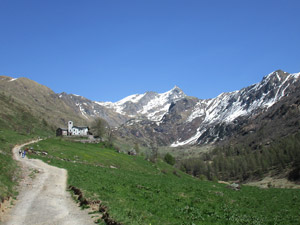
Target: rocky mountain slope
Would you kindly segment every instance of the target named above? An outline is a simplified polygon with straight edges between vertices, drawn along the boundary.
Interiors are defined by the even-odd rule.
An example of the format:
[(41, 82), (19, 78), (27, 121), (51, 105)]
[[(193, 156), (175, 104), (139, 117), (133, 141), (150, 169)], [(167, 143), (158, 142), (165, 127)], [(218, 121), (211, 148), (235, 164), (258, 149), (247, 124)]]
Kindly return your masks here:
[[(229, 143), (227, 144), (233, 145), (242, 143), (249, 146), (253, 149), (257, 149), (264, 145), (268, 145), (273, 142), (283, 137), (289, 136), (290, 134), (294, 134), (300, 131), (300, 94), (299, 89), (294, 88), (289, 94), (285, 96), (279, 101), (262, 113), (257, 114), (249, 118), (244, 118), (239, 121), (239, 125), (234, 128), (236, 129), (231, 130), (231, 134), (223, 144)], [(297, 86), (299, 87), (299, 82)]]
[(204, 100), (183, 96), (175, 102), (172, 103), (167, 111), (160, 121), (148, 120), (133, 120), (129, 121), (125, 124), (119, 130), (124, 139), (129, 134), (136, 140), (153, 140), (160, 145), (169, 145), (173, 147), (195, 144), (205, 144), (223, 140), (233, 135), (234, 131), (238, 129), (247, 121), (259, 115), (267, 112), (276, 104), (285, 100), (287, 96), (298, 91), (300, 84), (299, 80), (300, 73), (295, 74), (291, 74), (278, 70), (264, 77), (261, 82), (242, 89), (241, 90), (228, 93), (223, 93), (215, 98)]
[(58, 97), (67, 105), (79, 116), (83, 117), (88, 123), (92, 122), (94, 118), (100, 117), (104, 119), (112, 126), (118, 126), (122, 124), (128, 120), (129, 118), (128, 116), (121, 114), (107, 107), (100, 105), (95, 102), (78, 95), (72, 94), (67, 94), (63, 92), (63, 93), (58, 94)]
[[(229, 93), (223, 93), (216, 98), (208, 101), (206, 105), (203, 123), (201, 125), (197, 130), (197, 133), (189, 139), (183, 142), (181, 141), (174, 143), (173, 146), (189, 143), (191, 144), (196, 143), (204, 143), (222, 139), (226, 136), (226, 130), (222, 129), (222, 125), (235, 127), (240, 125), (238, 119), (246, 118), (248, 119), (253, 117), (270, 109), (270, 107), (277, 103), (286, 96), (296, 91), (299, 84), (300, 73), (296, 74), (291, 74), (281, 71), (276, 71), (263, 78), (261, 82), (241, 90)], [(203, 108), (197, 107), (192, 115), (199, 112), (203, 112)]]

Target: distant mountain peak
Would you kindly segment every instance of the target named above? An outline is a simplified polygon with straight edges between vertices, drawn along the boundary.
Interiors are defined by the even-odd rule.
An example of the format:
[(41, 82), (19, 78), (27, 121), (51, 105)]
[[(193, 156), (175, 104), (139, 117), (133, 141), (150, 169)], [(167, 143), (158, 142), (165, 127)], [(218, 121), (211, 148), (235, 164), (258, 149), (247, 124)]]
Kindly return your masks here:
[(175, 85), (170, 91), (174, 91), (179, 90), (177, 91), (182, 91), (182, 90), (179, 86)]
[(143, 117), (148, 119), (152, 121), (160, 121), (163, 116), (168, 110), (171, 104), (187, 96), (182, 91), (177, 85), (174, 88), (168, 91), (163, 93), (159, 93), (150, 91), (143, 94), (135, 94), (124, 98), (119, 101), (114, 103), (110, 102), (94, 102), (97, 104), (104, 107), (109, 108), (120, 114), (124, 116), (128, 116), (130, 118), (136, 118)]
[(274, 81), (279, 82), (277, 81), (281, 82), (284, 81), (284, 78), (285, 80), (287, 76), (290, 75), (290, 74), (284, 71), (279, 69), (279, 70), (274, 71), (269, 74), (268, 75), (264, 77), (262, 81)]
[(179, 88), (176, 84), (172, 89), (164, 93), (160, 94), (161, 95), (165, 95), (167, 94), (171, 96), (175, 97), (175, 99), (177, 98), (181, 98), (186, 96), (184, 92), (183, 92), (181, 88)]
[(288, 73), (280, 69), (277, 70), (273, 72), (277, 73), (275, 72), (282, 73)]
[(178, 90), (182, 91), (182, 89), (176, 85), (171, 89), (174, 90)]

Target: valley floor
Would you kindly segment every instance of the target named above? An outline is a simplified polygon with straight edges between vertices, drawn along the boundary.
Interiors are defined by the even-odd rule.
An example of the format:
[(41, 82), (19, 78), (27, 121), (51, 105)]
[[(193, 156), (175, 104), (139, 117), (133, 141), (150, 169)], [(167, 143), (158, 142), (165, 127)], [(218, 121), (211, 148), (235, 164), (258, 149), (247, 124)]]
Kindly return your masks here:
[(4, 225), (26, 225), (49, 224), (53, 225), (57, 224), (62, 225), (71, 225), (94, 224), (92, 220), (87, 213), (79, 208), (72, 199), (70, 195), (66, 190), (67, 172), (66, 170), (51, 166), (39, 160), (35, 159), (21, 158), (18, 153), (19, 149), (23, 146), (16, 146), (13, 150), (15, 160), (19, 161), (21, 165), (23, 179), (20, 184), (20, 192), (15, 205), (10, 212), (5, 215), (4, 220)]

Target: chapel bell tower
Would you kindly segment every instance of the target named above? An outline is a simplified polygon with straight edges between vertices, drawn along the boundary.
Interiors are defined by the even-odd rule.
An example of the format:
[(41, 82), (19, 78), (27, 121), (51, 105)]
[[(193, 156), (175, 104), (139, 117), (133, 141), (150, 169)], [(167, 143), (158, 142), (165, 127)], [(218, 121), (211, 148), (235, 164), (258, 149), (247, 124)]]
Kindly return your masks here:
[(68, 123), (68, 132), (70, 136), (72, 133), (73, 123), (74, 122), (70, 121)]

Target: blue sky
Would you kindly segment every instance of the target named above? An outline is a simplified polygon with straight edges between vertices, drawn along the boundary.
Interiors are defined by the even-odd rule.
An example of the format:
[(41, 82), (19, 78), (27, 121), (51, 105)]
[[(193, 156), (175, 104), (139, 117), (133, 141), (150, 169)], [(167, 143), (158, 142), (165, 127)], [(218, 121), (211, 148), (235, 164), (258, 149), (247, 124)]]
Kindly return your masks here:
[(7, 75), (13, 77), (27, 77), (49, 87), (57, 93), (64, 92), (78, 94), (97, 101), (117, 101), (129, 95), (148, 91), (165, 92), (177, 85), (188, 95), (200, 98), (212, 98), (223, 92), (233, 91), (260, 81), (262, 77), (277, 69), (292, 73), (300, 72), (300, 0), (294, 0), (126, 0), (0, 0), (0, 75)]

